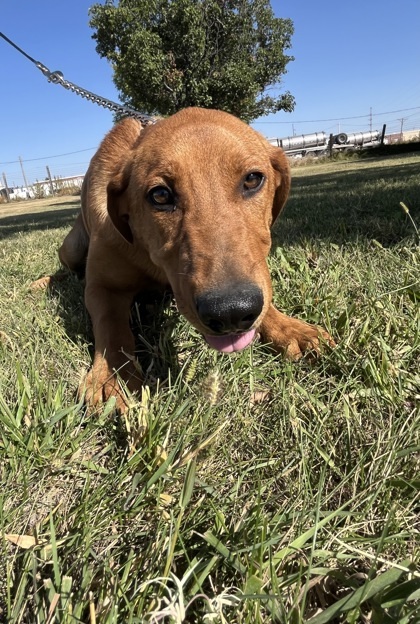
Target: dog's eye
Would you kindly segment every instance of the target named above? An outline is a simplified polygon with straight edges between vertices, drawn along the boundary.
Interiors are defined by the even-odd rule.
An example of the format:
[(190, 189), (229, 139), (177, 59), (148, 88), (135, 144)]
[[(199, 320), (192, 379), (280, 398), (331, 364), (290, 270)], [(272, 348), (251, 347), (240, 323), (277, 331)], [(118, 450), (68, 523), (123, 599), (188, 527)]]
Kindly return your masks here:
[(162, 210), (171, 211), (175, 209), (175, 202), (173, 194), (171, 190), (166, 187), (162, 186), (158, 186), (151, 189), (148, 193), (148, 198), (151, 204), (158, 209)]
[(264, 177), (262, 173), (258, 172), (251, 172), (245, 177), (244, 182), (244, 191), (254, 191), (260, 188), (264, 181)]

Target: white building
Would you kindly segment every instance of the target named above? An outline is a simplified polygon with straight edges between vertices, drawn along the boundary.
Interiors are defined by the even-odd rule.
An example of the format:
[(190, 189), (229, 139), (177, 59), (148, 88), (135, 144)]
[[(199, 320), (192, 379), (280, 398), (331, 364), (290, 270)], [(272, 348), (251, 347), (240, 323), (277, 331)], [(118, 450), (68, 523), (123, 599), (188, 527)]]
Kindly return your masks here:
[[(10, 200), (21, 200), (38, 198), (42, 198), (51, 195), (51, 184), (49, 180), (41, 180), (43, 181), (38, 181), (28, 187), (23, 186), (19, 187), (9, 187), (8, 192)], [(59, 194), (69, 189), (81, 190), (84, 177), (84, 173), (80, 175), (63, 177), (55, 177), (52, 181), (52, 186), (55, 194)], [(7, 194), (6, 187), (0, 185), (0, 199), (7, 200)]]

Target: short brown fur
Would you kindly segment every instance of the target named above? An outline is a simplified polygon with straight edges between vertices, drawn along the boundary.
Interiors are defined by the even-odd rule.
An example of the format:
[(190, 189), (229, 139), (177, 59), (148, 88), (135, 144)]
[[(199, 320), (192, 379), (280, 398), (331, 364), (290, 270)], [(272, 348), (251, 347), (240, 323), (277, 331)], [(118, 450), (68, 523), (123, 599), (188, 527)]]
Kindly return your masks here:
[[(263, 294), (262, 308), (253, 324), (265, 342), (292, 359), (298, 359), (306, 350), (319, 351), (321, 340), (334, 344), (325, 330), (288, 317), (273, 307), (271, 282), (266, 262), (271, 243), (270, 228), (282, 210), (290, 190), (290, 174), (287, 160), (281, 149), (273, 147), (260, 135), (235, 117), (219, 111), (191, 108), (143, 129), (135, 119), (124, 119), (107, 134), (90, 164), (82, 189), (82, 211), (59, 251), (61, 263), (78, 272), (86, 265), (85, 301), (92, 320), (95, 343), (94, 361), (85, 381), (86, 401), (92, 407), (115, 395), (118, 409), (125, 410), (126, 403), (117, 379), (116, 370), (131, 391), (139, 391), (142, 380), (133, 362), (134, 338), (129, 325), (130, 308), (135, 295), (152, 288), (171, 288), (180, 311), (198, 331), (205, 335), (211, 333), (197, 312), (197, 302), (204, 292), (227, 292), (231, 286), (251, 279)], [(150, 189), (162, 186), (173, 189), (176, 195), (176, 208), (170, 211), (156, 209), (148, 196)], [(263, 174), (264, 182), (258, 192), (245, 196), (243, 189), (244, 176), (255, 171)]]

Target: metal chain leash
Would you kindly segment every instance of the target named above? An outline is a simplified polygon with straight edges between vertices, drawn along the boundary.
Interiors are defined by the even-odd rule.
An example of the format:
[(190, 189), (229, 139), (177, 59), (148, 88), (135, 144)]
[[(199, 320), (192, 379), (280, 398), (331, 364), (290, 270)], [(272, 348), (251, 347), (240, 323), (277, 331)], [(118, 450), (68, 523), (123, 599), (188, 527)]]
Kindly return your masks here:
[(130, 116), (139, 120), (143, 126), (155, 123), (156, 119), (148, 115), (141, 113), (130, 107), (121, 105), (107, 99), (91, 92), (65, 79), (62, 72), (58, 71), (51, 72), (44, 66), (37, 64), (38, 67), (47, 78), (48, 82), (60, 85), (85, 99), (105, 108), (117, 113), (119, 112)]
[(138, 119), (143, 126), (150, 125), (156, 122), (156, 118), (137, 111), (128, 106), (124, 106), (93, 93), (65, 79), (62, 71), (50, 71), (46, 66), (29, 55), (1, 32), (0, 36), (29, 60), (42, 72), (49, 82), (60, 85), (83, 98), (109, 110), (116, 113), (121, 113), (129, 116)]

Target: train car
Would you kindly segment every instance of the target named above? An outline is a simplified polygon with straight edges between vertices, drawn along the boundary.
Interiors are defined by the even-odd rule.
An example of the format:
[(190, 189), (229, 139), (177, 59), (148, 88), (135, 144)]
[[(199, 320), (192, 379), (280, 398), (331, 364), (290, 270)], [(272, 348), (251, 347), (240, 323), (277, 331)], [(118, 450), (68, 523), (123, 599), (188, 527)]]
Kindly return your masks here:
[(305, 134), (289, 137), (268, 139), (271, 144), (281, 147), (289, 156), (302, 157), (311, 154), (315, 156), (326, 155), (329, 150), (338, 151), (354, 150), (379, 145), (380, 141), (380, 131), (370, 131), (347, 133), (341, 132), (335, 135), (328, 135), (323, 131), (309, 134)]

